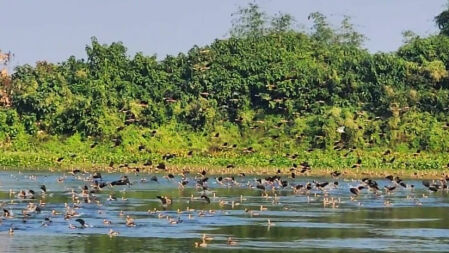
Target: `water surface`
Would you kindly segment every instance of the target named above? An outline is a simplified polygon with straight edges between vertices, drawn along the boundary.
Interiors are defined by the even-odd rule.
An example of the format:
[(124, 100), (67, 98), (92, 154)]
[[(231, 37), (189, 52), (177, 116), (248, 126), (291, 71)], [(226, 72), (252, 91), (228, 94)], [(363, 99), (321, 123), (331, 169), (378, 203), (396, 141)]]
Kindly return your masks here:
[[(80, 195), (82, 186), (87, 185), (91, 189), (92, 180), (89, 174), (70, 175), (58, 173), (25, 173), (2, 171), (0, 175), (0, 205), (12, 213), (12, 217), (3, 217), (0, 226), (0, 238), (1, 252), (151, 252), (228, 251), (247, 252), (266, 251), (317, 252), (447, 252), (449, 248), (449, 200), (447, 192), (430, 193), (419, 181), (405, 180), (408, 185), (414, 184), (414, 189), (400, 187), (391, 194), (376, 194), (364, 190), (357, 198), (351, 198), (350, 187), (359, 185), (360, 181), (325, 178), (303, 178), (287, 179), (290, 186), (283, 188), (275, 184), (274, 191), (267, 185), (267, 196), (263, 196), (263, 191), (254, 188), (257, 184), (254, 177), (236, 177), (236, 183), (219, 184), (213, 175), (209, 175), (208, 188), (206, 192), (196, 186), (195, 175), (188, 175), (188, 183), (184, 189), (179, 189), (180, 175), (172, 179), (163, 178), (164, 174), (157, 174), (158, 182), (151, 181), (152, 174), (129, 174), (132, 186), (107, 186), (100, 192), (91, 194), (89, 203)], [(314, 189), (309, 192), (294, 193), (290, 185), (303, 184), (314, 181), (339, 181), (338, 186), (327, 186), (324, 190)], [(45, 203), (40, 213), (33, 212), (26, 219), (22, 212), (30, 202), (39, 204), (40, 200)], [(200, 242), (203, 234), (213, 238), (205, 248), (194, 248), (194, 242)], [(172, 205), (163, 208), (157, 195), (169, 196), (173, 201)], [(22, 189), (35, 191), (34, 198), (21, 198), (16, 195)], [(65, 204), (74, 209), (78, 215), (69, 219), (64, 218)], [(108, 182), (119, 179), (123, 174), (103, 174), (103, 181)], [(133, 217), (136, 227), (126, 227), (126, 216)], [(385, 179), (377, 179), (381, 188), (392, 183)], [(81, 228), (76, 218), (82, 218), (89, 225), (85, 228)], [(323, 197), (334, 200), (335, 204), (323, 205)], [(115, 237), (107, 236), (110, 228), (120, 233)], [(211, 198), (210, 204), (200, 197), (204, 193)], [(39, 187), (46, 184), (47, 192), (44, 196)], [(80, 203), (73, 206), (73, 191)], [(227, 241), (230, 236), (237, 245), (228, 245)], [(10, 227), (14, 227), (14, 235), (9, 234)], [(112, 224), (103, 224), (104, 219), (110, 220)], [(112, 194), (117, 200), (107, 200)], [(62, 178), (64, 182), (58, 182), (58, 178)], [(272, 225), (268, 226), (268, 218)], [(72, 225), (78, 228), (68, 228)]]

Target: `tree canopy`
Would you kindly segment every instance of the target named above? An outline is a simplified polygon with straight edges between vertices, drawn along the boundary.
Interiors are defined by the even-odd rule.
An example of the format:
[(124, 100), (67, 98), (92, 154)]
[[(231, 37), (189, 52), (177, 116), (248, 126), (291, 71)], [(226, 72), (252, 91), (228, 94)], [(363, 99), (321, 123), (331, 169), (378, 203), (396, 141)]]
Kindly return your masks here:
[[(38, 62), (35, 66), (26, 65), (18, 66), (12, 76), (8, 94), (13, 106), (0, 110), (0, 140), (9, 141), (20, 133), (31, 135), (43, 132), (53, 135), (70, 136), (74, 134), (106, 140), (116, 140), (123, 128), (134, 126), (144, 129), (154, 129), (174, 122), (183, 129), (201, 134), (223, 127), (237, 126), (242, 136), (256, 128), (259, 122), (273, 122), (273, 126), (282, 127), (283, 135), (302, 139), (297, 144), (329, 149), (337, 141), (360, 147), (380, 145), (395, 146), (399, 145), (434, 150), (449, 150), (449, 138), (445, 132), (448, 125), (449, 91), (449, 36), (433, 35), (426, 38), (413, 37), (395, 52), (372, 54), (362, 47), (365, 37), (356, 31), (346, 16), (339, 27), (334, 28), (321, 13), (311, 13), (310, 18), (314, 24), (310, 33), (294, 29), (294, 20), (289, 14), (278, 14), (271, 18), (254, 3), (236, 13), (230, 37), (203, 47), (194, 46), (187, 52), (158, 61), (155, 56), (146, 56), (139, 52), (131, 57), (122, 43), (102, 44), (94, 37), (86, 48), (87, 59), (71, 57), (61, 63)], [(444, 35), (446, 10), (436, 18)], [(345, 126), (345, 134), (336, 133), (336, 128)], [(271, 131), (267, 124), (266, 133)]]

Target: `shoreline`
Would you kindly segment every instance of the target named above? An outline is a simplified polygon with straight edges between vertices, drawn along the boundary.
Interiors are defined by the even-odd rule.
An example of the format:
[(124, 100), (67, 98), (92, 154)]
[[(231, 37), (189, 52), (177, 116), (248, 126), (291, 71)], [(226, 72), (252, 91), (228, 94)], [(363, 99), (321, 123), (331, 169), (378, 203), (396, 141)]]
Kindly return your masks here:
[[(113, 167), (90, 164), (90, 166), (54, 167), (21, 167), (1, 166), (1, 171), (40, 172), (65, 173), (71, 173), (75, 168), (87, 173), (98, 172), (131, 174), (136, 173), (137, 167), (140, 174), (162, 174), (170, 173), (178, 175), (187, 172), (191, 174), (198, 174), (205, 170), (210, 175), (238, 175), (243, 172), (245, 175), (260, 176), (270, 176), (278, 174), (276, 170), (281, 169), (280, 176), (291, 178), (291, 172), (289, 168), (266, 167), (257, 167), (249, 166), (229, 168), (219, 166), (201, 165), (167, 165), (165, 170), (156, 168), (156, 166), (138, 166), (140, 165), (125, 167)], [(295, 172), (296, 179), (301, 178), (309, 178), (318, 177), (333, 178), (329, 175), (334, 171), (341, 171), (340, 179), (361, 179), (366, 177), (375, 179), (384, 178), (389, 175), (398, 176), (404, 179), (433, 179), (437, 180), (449, 174), (449, 169), (435, 170), (437, 169), (417, 170), (405, 169), (399, 170), (391, 169), (365, 168), (345, 168), (341, 169), (331, 168), (314, 168), (304, 173), (300, 173), (301, 169), (297, 168)]]

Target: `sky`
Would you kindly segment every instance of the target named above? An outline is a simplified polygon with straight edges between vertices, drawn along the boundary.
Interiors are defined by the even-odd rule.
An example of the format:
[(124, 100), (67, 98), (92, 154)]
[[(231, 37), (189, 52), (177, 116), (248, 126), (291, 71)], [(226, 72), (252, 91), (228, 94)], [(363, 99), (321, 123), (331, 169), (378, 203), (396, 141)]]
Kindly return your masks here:
[[(122, 41), (132, 55), (137, 52), (142, 52), (146, 55), (156, 55), (160, 60), (168, 54), (175, 55), (181, 52), (187, 52), (193, 45), (204, 46), (216, 40), (228, 37), (233, 13), (241, 6), (247, 6), (249, 0), (140, 0), (75, 0), (70, 1), (52, 0), (28, 1), (24, 0), (0, 0), (1, 19), (0, 24), (0, 49), (4, 52), (10, 51), (15, 54), (12, 65), (33, 64), (37, 61), (62, 62), (73, 54), (78, 58), (86, 58), (85, 46), (90, 43), (90, 38), (95, 35), (101, 43), (110, 43), (116, 41)], [(364, 46), (372, 52), (396, 50), (402, 43), (402, 31), (411, 30), (421, 36), (425, 36), (438, 32), (433, 20), (445, 7), (448, 0), (260, 0), (256, 2), (262, 9), (271, 15), (281, 12), (293, 15), (298, 23), (306, 27), (312, 24), (307, 18), (310, 13), (318, 11), (326, 15), (331, 23), (337, 25), (345, 15), (350, 16), (358, 31), (368, 36)]]

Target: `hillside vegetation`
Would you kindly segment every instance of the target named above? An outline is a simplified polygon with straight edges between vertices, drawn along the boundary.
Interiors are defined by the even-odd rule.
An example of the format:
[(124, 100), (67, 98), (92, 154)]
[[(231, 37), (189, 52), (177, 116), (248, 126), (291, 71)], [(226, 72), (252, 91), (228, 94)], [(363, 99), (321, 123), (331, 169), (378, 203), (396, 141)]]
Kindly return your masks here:
[[(101, 44), (95, 37), (86, 48), (87, 59), (71, 57), (62, 63), (37, 62), (35, 66), (25, 65), (17, 66), (12, 76), (2, 76), (2, 95), (8, 97), (9, 105), (4, 104), (0, 112), (0, 164), (7, 166), (43, 166), (106, 165), (110, 163), (159, 163), (166, 154), (167, 163), (208, 165), (289, 166), (294, 162), (309, 161), (313, 166), (337, 168), (351, 167), (437, 169), (445, 166), (449, 145), (449, 58), (448, 9), (434, 19), (441, 30), (440, 34), (422, 38), (409, 32), (405, 43), (396, 52), (372, 54), (363, 48), (364, 36), (355, 31), (348, 18), (344, 18), (340, 26), (335, 28), (326, 21), (326, 17), (319, 13), (312, 13), (309, 17), (314, 24), (310, 33), (294, 29), (296, 21), (289, 15), (283, 13), (270, 18), (253, 3), (237, 12), (229, 38), (215, 41), (204, 47), (195, 46), (187, 52), (159, 60), (154, 56), (146, 56), (141, 53), (130, 56), (122, 43)], [(358, 158), (363, 158), (363, 164), (357, 164)]]

